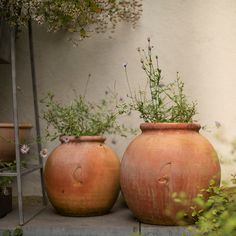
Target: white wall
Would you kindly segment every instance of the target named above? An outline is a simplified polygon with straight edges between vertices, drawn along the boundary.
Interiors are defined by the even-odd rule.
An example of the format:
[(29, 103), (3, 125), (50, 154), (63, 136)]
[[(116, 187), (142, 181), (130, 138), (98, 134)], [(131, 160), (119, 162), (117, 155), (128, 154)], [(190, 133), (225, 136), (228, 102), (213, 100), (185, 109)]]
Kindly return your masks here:
[[(143, 0), (144, 8), (143, 16), (136, 29), (132, 29), (128, 24), (121, 24), (111, 40), (107, 35), (96, 35), (79, 43), (78, 47), (74, 47), (71, 43), (67, 41), (67, 36), (62, 33), (53, 34), (45, 32), (42, 27), (34, 26), (35, 57), (39, 97), (43, 96), (50, 90), (59, 98), (64, 101), (68, 101), (73, 98), (73, 91), (74, 87), (81, 94), (84, 90), (88, 74), (92, 73), (92, 81), (89, 86), (87, 95), (89, 99), (94, 100), (102, 97), (107, 87), (112, 87), (115, 83), (121, 97), (125, 97), (128, 91), (122, 64), (127, 62), (130, 80), (134, 87), (144, 84), (144, 74), (140, 67), (139, 59), (136, 48), (146, 46), (146, 38), (150, 36), (160, 59), (160, 65), (167, 80), (175, 79), (178, 70), (185, 84), (187, 93), (193, 100), (197, 100), (199, 113), (197, 118), (202, 125), (207, 125), (213, 131), (204, 133), (211, 141), (224, 159), (228, 158), (229, 146), (221, 144), (214, 139), (214, 122), (218, 121), (223, 125), (226, 137), (230, 140), (236, 136), (236, 109), (234, 105), (236, 100), (236, 77), (235, 73), (236, 61), (236, 2), (232, 0)], [(17, 42), (18, 78), (18, 83), (21, 88), (19, 95), (20, 119), (33, 121), (31, 84), (29, 74), (27, 37), (24, 32)], [(10, 95), (10, 85), (8, 81), (3, 79), (9, 72), (7, 66), (0, 64), (0, 92), (1, 96), (0, 105), (1, 112), (0, 121), (6, 121), (9, 117), (9, 111), (11, 102)], [(35, 173), (25, 184), (27, 194), (39, 194), (39, 188)], [(121, 157), (130, 139), (119, 139), (116, 145), (111, 144), (110, 137), (108, 141)], [(223, 178), (227, 179), (233, 171), (234, 165), (227, 163), (222, 166)], [(131, 120), (127, 120), (128, 123), (138, 127), (140, 122), (134, 115)], [(56, 144), (48, 144), (50, 150)]]

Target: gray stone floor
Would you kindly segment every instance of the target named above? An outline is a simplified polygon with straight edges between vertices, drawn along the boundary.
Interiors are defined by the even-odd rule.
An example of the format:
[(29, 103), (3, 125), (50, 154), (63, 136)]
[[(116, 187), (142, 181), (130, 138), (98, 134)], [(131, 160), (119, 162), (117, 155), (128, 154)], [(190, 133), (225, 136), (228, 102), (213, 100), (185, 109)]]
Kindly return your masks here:
[[(49, 205), (22, 227), (25, 236), (114, 236), (136, 236), (140, 235), (145, 236), (182, 236), (183, 234), (190, 235), (186, 227), (170, 226), (158, 226), (143, 224), (139, 223), (133, 216), (128, 208), (119, 202), (113, 207), (113, 208), (109, 214), (103, 216), (91, 217), (66, 217), (56, 214), (53, 208)], [(0, 236), (5, 229), (14, 229), (18, 224), (18, 212), (17, 205), (14, 203), (13, 211), (3, 218), (0, 219)], [(25, 214), (25, 218), (26, 220), (40, 209), (40, 201), (33, 199), (27, 199), (24, 204)]]

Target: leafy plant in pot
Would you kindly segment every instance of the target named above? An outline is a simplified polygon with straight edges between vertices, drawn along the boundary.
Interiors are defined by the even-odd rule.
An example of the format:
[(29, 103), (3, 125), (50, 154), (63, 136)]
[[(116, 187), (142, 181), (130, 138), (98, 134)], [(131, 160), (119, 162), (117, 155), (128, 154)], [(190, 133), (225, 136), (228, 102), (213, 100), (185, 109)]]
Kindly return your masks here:
[(119, 192), (119, 182), (120, 162), (114, 151), (104, 143), (105, 140), (104, 133), (119, 133), (123, 135), (127, 130), (124, 126), (117, 123), (116, 118), (123, 112), (116, 109), (116, 103), (104, 99), (99, 103), (92, 103), (87, 101), (84, 96), (76, 97), (70, 104), (66, 105), (62, 104), (55, 100), (54, 96), (50, 94), (41, 101), (45, 106), (43, 117), (46, 121), (48, 126), (46, 127), (47, 137), (54, 139), (58, 137), (62, 143), (53, 150), (46, 161), (44, 173), (46, 190), (50, 201), (59, 214), (71, 216), (84, 216), (99, 215), (107, 213), (112, 207), (116, 200)]
[[(12, 210), (12, 183), (15, 177), (16, 176), (12, 176), (2, 175), (4, 176), (0, 176), (0, 218), (3, 217)], [(17, 166), (16, 161), (17, 160), (12, 161), (6, 160), (8, 161), (4, 161), (0, 160), (0, 172), (1, 174), (10, 173), (16, 173)], [(19, 148), (22, 155), (27, 155), (30, 151), (30, 146), (27, 144), (21, 144)], [(20, 162), (20, 167), (22, 168), (26, 168), (27, 166), (27, 160), (22, 158)]]
[[(12, 210), (12, 190), (11, 185), (13, 181), (14, 177), (10, 176), (0, 176), (0, 218), (3, 217)], [(4, 162), (0, 161), (0, 170), (9, 171), (15, 171), (16, 169), (16, 165), (15, 161), (13, 162)]]
[(209, 182), (214, 177), (216, 186), (220, 184), (220, 167), (217, 155), (213, 147), (199, 132), (201, 126), (193, 122), (193, 117), (196, 113), (196, 102), (188, 103), (186, 95), (184, 93), (184, 84), (180, 79), (177, 73), (177, 79), (173, 82), (168, 83), (163, 81), (162, 72), (158, 64), (158, 56), (154, 58), (152, 54), (153, 48), (148, 37), (148, 46), (147, 51), (138, 49), (141, 59), (141, 65), (147, 77), (147, 85), (145, 91), (132, 92), (127, 73), (127, 65), (125, 65), (126, 76), (130, 92), (130, 101), (128, 105), (131, 110), (137, 110), (144, 121), (140, 126), (142, 133), (131, 142), (125, 152), (121, 164), (121, 175), (120, 179), (122, 192), (129, 208), (140, 221), (145, 223), (167, 225), (174, 225), (178, 224), (177, 213), (183, 209), (186, 213), (186, 222), (192, 222), (191, 212), (189, 206), (180, 206), (173, 200), (172, 195), (174, 192), (179, 194), (184, 192), (187, 199), (191, 201), (198, 193), (202, 189), (207, 189)]

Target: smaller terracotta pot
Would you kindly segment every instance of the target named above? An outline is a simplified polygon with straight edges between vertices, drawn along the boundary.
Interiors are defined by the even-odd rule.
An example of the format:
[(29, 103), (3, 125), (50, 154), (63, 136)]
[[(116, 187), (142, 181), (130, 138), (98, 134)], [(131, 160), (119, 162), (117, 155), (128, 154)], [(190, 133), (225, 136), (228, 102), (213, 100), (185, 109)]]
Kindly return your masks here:
[[(14, 127), (13, 123), (0, 123), (0, 161), (8, 161), (6, 162), (14, 161), (15, 159), (15, 134)], [(27, 140), (30, 138), (30, 131), (32, 127), (32, 125), (28, 123), (21, 123), (23, 124), (19, 124), (19, 139), (21, 144), (22, 144)]]
[(60, 138), (61, 144), (54, 149), (47, 159), (44, 170), (45, 184), (49, 199), (51, 203), (58, 213), (68, 216), (92, 216), (105, 214), (111, 209), (117, 199), (120, 188), (119, 187), (119, 183), (120, 161), (112, 149), (104, 144), (105, 138), (100, 136), (82, 136), (78, 138), (71, 136), (63, 136)]

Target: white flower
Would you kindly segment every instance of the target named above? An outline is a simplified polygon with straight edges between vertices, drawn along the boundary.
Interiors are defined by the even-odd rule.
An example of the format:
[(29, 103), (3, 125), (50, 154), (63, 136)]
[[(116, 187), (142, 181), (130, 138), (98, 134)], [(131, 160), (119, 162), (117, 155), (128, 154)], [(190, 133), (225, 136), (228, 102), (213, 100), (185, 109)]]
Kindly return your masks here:
[(20, 151), (22, 154), (26, 154), (29, 153), (30, 149), (30, 147), (26, 144), (24, 144), (20, 146)]
[(36, 23), (43, 24), (45, 21), (45, 17), (42, 15), (34, 17), (34, 20), (38, 22)]
[(48, 155), (48, 150), (45, 148), (40, 151), (40, 155), (42, 158), (46, 158)]
[(62, 136), (60, 139), (60, 140), (62, 143), (66, 143), (66, 144), (70, 142), (70, 138), (67, 136)]

